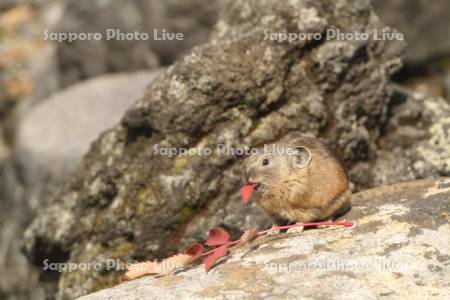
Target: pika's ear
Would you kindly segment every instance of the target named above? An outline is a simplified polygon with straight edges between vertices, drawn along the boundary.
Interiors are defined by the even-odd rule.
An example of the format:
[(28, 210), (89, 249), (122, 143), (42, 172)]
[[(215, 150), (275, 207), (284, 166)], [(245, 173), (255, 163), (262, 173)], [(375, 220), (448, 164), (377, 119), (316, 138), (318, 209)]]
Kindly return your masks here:
[(311, 160), (312, 156), (310, 151), (308, 148), (301, 146), (294, 148), (293, 157), (294, 161), (294, 165), (298, 168), (303, 168), (307, 167)]

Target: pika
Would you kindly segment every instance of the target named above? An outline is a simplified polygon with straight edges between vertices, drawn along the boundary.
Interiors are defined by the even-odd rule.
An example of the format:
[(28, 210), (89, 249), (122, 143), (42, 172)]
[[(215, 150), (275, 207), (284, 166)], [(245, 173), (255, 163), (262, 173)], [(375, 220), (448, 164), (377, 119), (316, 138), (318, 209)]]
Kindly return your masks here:
[[(297, 135), (279, 143), (267, 145), (256, 154), (253, 154), (246, 159), (243, 174), (243, 180), (248, 184), (257, 184), (252, 197), (255, 203), (263, 209), (273, 221), (274, 225), (281, 225), (328, 220), (343, 214), (351, 208), (351, 193), (347, 175), (342, 165), (325, 144), (312, 137), (301, 135)], [(304, 227), (296, 227), (288, 231), (301, 232)]]

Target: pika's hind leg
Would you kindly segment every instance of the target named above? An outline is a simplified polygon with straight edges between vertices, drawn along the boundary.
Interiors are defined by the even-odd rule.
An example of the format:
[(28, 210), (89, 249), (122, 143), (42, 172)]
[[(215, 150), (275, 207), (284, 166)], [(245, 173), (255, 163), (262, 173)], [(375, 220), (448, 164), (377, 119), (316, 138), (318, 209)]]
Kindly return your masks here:
[[(346, 213), (351, 209), (351, 199), (352, 195), (350, 190), (346, 190), (342, 195), (337, 198), (335, 202), (331, 206), (326, 213), (327, 217), (324, 218), (320, 221), (327, 222), (332, 222)], [(320, 229), (329, 227), (329, 225), (318, 225), (317, 228), (321, 228)]]
[(336, 219), (346, 214), (351, 208), (351, 206), (352, 194), (350, 190), (348, 190), (342, 194), (338, 199), (337, 203), (337, 208), (333, 215), (333, 218)]
[[(305, 223), (313, 221), (317, 218), (316, 216), (316, 212), (310, 210), (306, 211), (300, 210), (296, 210), (295, 213), (296, 225), (298, 224)], [(287, 233), (292, 234), (298, 234), (303, 232), (304, 228), (304, 226), (297, 226), (287, 230)]]

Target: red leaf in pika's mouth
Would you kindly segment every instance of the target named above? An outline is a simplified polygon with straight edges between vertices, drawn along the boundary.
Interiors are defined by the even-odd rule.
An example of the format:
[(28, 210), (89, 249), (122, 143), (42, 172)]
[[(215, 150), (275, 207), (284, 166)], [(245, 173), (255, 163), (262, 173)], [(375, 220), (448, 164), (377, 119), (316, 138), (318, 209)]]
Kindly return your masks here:
[(252, 194), (254, 189), (255, 189), (257, 185), (255, 184), (247, 184), (240, 189), (240, 193), (244, 204), (247, 204)]

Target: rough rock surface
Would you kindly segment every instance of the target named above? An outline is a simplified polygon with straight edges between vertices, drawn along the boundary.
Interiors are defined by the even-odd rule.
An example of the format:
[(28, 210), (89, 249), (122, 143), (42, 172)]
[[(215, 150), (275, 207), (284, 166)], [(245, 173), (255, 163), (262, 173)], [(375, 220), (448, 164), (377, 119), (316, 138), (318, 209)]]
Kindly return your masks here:
[[(354, 195), (354, 204), (351, 212), (343, 218), (352, 221), (357, 225), (351, 228), (333, 227), (325, 229), (312, 229), (295, 236), (283, 234), (275, 240), (263, 243), (259, 247), (236, 250), (223, 262), (207, 273), (199, 266), (168, 276), (158, 278), (150, 276), (126, 283), (80, 298), (84, 300), (141, 299), (150, 297), (161, 299), (189, 299), (198, 298), (221, 299), (287, 299), (377, 299), (381, 297), (392, 299), (448, 299), (450, 295), (450, 247), (450, 178), (436, 181), (416, 181), (368, 190)], [(261, 244), (263, 239), (252, 244)]]
[[(161, 63), (165, 65), (172, 63), (176, 58), (183, 55), (194, 46), (206, 41), (217, 18), (218, 12), (229, 0), (222, 0), (206, 1), (200, 0), (172, 0), (168, 1), (152, 0), (131, 0), (127, 1), (117, 0), (106, 1), (98, 0), (79, 0), (70, 2), (60, 23), (57, 27), (57, 32), (87, 32), (100, 33), (104, 36), (102, 40), (81, 40), (59, 44), (59, 56), (62, 72), (63, 84), (68, 85), (80, 79), (111, 72), (130, 71), (138, 69), (155, 67)], [(123, 38), (107, 40), (106, 33), (108, 29), (118, 30), (122, 33), (145, 33), (149, 35), (148, 41), (141, 38)], [(159, 30), (156, 38), (161, 39), (163, 29), (169, 33), (184, 33), (184, 40), (155, 40), (154, 29)]]
[[(402, 123), (418, 114), (414, 120), (423, 126), (423, 135), (416, 135), (414, 142), (430, 143), (429, 155), (447, 155), (448, 132), (432, 125), (436, 122), (443, 125), (448, 116), (448, 107), (437, 100), (442, 109), (441, 115), (434, 110), (433, 101), (412, 100), (413, 95), (400, 96), (388, 78), (401, 64), (400, 53), (404, 47), (402, 42), (377, 40), (357, 41), (312, 40), (289, 43), (264, 39), (264, 32), (323, 32), (330, 27), (345, 31), (371, 31), (384, 28), (366, 0), (315, 1), (237, 0), (232, 3), (217, 25), (211, 42), (196, 48), (188, 55), (168, 69), (165, 74), (148, 88), (144, 96), (126, 114), (119, 125), (101, 135), (85, 158), (83, 168), (66, 189), (40, 215), (25, 234), (25, 248), (32, 262), (40, 267), (42, 260), (80, 262), (91, 261), (104, 262), (108, 258), (149, 258), (165, 256), (205, 236), (208, 227), (223, 226), (236, 235), (243, 228), (268, 225), (266, 218), (251, 207), (242, 207), (237, 193), (242, 155), (218, 155), (216, 144), (226, 144), (232, 147), (257, 146), (276, 140), (294, 131), (306, 132), (324, 138), (334, 146), (350, 171), (351, 178), (359, 188), (421, 176), (419, 172), (407, 173), (401, 171), (391, 178), (384, 178), (382, 169), (376, 174), (366, 171), (387, 160), (379, 160), (386, 128), (405, 128), (396, 133), (399, 139), (409, 123)], [(59, 278), (59, 299), (69, 299), (112, 285), (118, 274), (101, 271), (87, 272), (79, 271), (53, 275)], [(170, 157), (154, 150), (165, 147), (181, 148), (211, 149), (212, 155), (184, 155)], [(424, 164), (419, 170), (433, 176), (447, 173), (447, 167), (434, 160), (435, 164), (426, 165), (422, 157), (408, 156), (412, 164)], [(415, 101), (417, 111), (395, 109), (407, 101)], [(402, 157), (405, 145), (393, 158)], [(431, 110), (424, 104), (430, 102)]]
[(447, 0), (423, 1), (425, 0), (371, 0), (374, 4), (375, 10), (385, 23), (396, 28), (405, 35), (408, 45), (406, 52), (406, 63), (414, 65), (424, 63), (443, 55), (450, 56), (450, 6)]
[(370, 181), (372, 187), (384, 184), (410, 180), (418, 178), (428, 178), (437, 176), (450, 176), (450, 107), (444, 99), (426, 96), (418, 93), (412, 93), (396, 85), (391, 100), (391, 108), (389, 121), (383, 130), (383, 134), (378, 141), (379, 147), (374, 160), (367, 162), (359, 162), (351, 169), (350, 174), (356, 184)]

